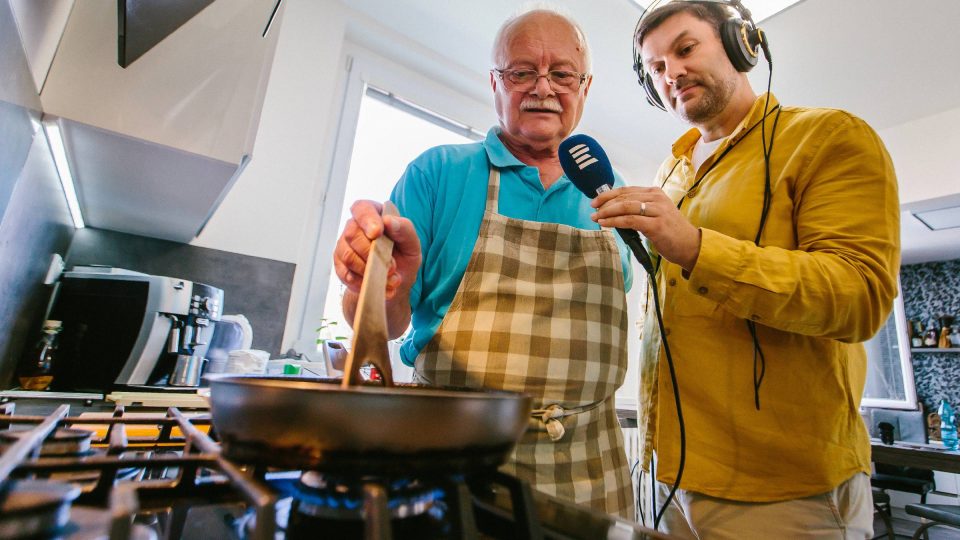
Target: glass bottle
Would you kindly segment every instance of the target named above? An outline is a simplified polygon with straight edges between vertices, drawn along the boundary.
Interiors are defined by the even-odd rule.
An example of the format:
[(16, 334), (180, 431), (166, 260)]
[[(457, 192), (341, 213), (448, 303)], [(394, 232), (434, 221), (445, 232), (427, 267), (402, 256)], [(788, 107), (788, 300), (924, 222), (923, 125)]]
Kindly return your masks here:
[(958, 437), (954, 411), (947, 401), (942, 399), (938, 412), (941, 419), (941, 439), (944, 447), (950, 450), (957, 450), (958, 446)]
[(911, 346), (915, 348), (923, 347), (924, 333), (925, 335), (923, 324), (921, 320), (912, 321)]
[(37, 391), (48, 389), (53, 381), (53, 372), (58, 344), (57, 337), (62, 328), (62, 321), (48, 320), (43, 323), (43, 334), (39, 341), (32, 347), (28, 348), (22, 358), (17, 374), (21, 389)]
[(938, 340), (938, 333), (936, 329), (932, 320), (931, 320), (924, 336), (923, 345), (926, 347), (936, 347)]
[(947, 325), (941, 328), (937, 346), (940, 348), (951, 348), (950, 336), (949, 338), (950, 329)]

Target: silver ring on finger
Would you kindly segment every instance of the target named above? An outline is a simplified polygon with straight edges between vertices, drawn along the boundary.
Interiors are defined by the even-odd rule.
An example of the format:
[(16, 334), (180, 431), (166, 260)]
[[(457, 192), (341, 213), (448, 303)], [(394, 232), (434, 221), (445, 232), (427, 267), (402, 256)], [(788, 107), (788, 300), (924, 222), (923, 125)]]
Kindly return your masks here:
[(646, 215), (646, 202), (641, 202), (640, 211), (640, 216), (642, 217)]

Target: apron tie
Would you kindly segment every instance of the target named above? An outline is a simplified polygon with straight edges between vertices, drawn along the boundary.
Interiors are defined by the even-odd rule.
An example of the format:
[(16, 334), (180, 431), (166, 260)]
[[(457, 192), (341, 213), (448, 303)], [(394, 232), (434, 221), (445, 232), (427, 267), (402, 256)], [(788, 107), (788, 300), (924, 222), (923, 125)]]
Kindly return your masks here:
[(558, 404), (553, 404), (541, 409), (535, 409), (531, 411), (531, 418), (543, 424), (552, 442), (556, 442), (562, 439), (565, 434), (565, 428), (562, 422), (562, 418), (589, 411), (599, 406), (610, 398), (598, 401), (582, 406), (565, 409)]

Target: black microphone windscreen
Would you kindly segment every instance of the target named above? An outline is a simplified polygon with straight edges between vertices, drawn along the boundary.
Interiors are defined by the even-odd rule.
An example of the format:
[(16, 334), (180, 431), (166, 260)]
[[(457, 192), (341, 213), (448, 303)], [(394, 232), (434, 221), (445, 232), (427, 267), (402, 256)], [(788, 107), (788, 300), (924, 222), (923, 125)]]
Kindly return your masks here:
[(605, 152), (596, 140), (589, 136), (582, 134), (576, 134), (562, 141), (559, 147), (559, 157), (561, 166), (565, 174), (578, 189), (590, 198), (596, 198), (598, 190), (605, 189), (604, 186), (612, 188), (614, 181), (613, 169)]

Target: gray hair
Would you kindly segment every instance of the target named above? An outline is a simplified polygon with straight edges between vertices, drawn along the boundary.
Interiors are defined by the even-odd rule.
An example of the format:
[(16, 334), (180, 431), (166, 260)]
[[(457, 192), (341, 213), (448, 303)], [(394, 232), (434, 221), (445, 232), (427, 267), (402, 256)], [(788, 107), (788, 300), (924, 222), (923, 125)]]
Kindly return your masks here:
[(582, 48), (585, 65), (585, 72), (590, 73), (592, 65), (590, 49), (586, 35), (580, 26), (568, 13), (553, 5), (543, 2), (534, 2), (526, 5), (513, 15), (504, 21), (497, 32), (491, 53), (492, 63), (496, 68), (498, 57), (504, 43), (517, 23), (535, 13), (544, 13), (552, 15), (561, 19), (568, 23), (577, 32)]

